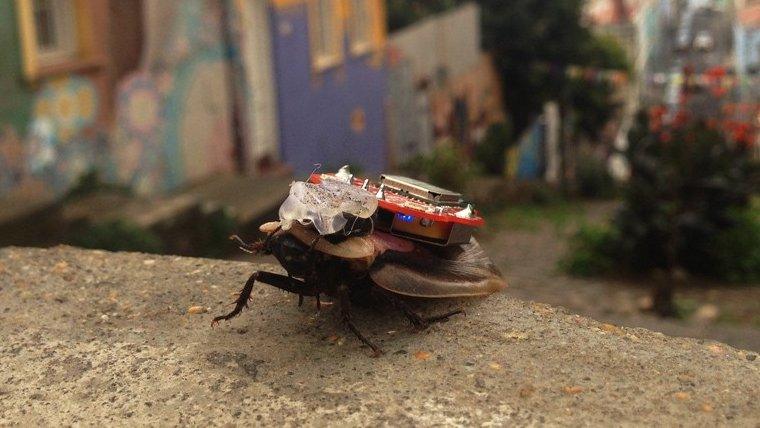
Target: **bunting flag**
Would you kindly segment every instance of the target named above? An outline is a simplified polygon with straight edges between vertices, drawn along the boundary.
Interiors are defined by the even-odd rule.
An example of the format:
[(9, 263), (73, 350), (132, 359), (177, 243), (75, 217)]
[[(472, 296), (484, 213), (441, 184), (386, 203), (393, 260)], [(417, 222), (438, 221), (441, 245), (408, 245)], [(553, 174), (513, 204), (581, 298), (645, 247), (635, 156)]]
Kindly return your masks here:
[(555, 63), (537, 62), (532, 65), (533, 69), (540, 72), (547, 72), (553, 75), (562, 75), (571, 79), (581, 79), (587, 82), (592, 82), (597, 83), (608, 82), (618, 86), (627, 84), (629, 77), (626, 72), (621, 70), (607, 69), (575, 65), (568, 65), (564, 66)]
[(731, 74), (719, 74), (709, 70), (702, 73), (691, 73), (685, 74), (680, 72), (668, 73), (653, 73), (649, 75), (647, 81), (650, 85), (661, 86), (669, 83), (678, 86), (685, 84), (689, 86), (708, 87), (720, 87), (729, 89), (735, 87), (738, 83), (737, 77)]

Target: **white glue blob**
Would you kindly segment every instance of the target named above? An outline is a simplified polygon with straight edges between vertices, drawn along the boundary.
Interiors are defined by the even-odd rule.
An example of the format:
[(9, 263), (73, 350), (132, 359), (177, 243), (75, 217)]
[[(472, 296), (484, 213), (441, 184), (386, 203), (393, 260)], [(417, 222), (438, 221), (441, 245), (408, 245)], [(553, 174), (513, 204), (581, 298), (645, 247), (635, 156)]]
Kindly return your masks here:
[(291, 184), (289, 195), (279, 208), (279, 216), (283, 230), (291, 229), (292, 221), (296, 221), (304, 225), (313, 224), (320, 235), (328, 235), (342, 230), (347, 222), (344, 213), (361, 218), (368, 218), (376, 211), (378, 203), (374, 195), (360, 188), (338, 180), (326, 178), (321, 183), (317, 184), (298, 181)]

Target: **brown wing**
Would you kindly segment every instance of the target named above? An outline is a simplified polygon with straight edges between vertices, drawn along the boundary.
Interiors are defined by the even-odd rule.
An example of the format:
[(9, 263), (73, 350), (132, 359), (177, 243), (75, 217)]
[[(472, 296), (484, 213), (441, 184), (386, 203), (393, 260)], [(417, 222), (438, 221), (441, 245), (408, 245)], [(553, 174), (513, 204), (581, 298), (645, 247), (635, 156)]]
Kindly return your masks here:
[(424, 245), (415, 245), (414, 251), (404, 252), (388, 250), (377, 257), (370, 271), (370, 277), (375, 284), (387, 290), (398, 294), (417, 297), (438, 298), (484, 296), (504, 289), (507, 285), (496, 268), (473, 237), (469, 243), (451, 247), (435, 247)]
[(374, 256), (375, 252), (375, 248), (371, 240), (366, 237), (351, 237), (341, 242), (334, 244), (321, 237), (314, 228), (304, 226), (295, 221), (289, 230), (277, 232), (280, 233), (289, 233), (306, 245), (310, 245), (315, 242), (314, 250), (337, 257), (348, 259), (366, 259), (370, 264)]

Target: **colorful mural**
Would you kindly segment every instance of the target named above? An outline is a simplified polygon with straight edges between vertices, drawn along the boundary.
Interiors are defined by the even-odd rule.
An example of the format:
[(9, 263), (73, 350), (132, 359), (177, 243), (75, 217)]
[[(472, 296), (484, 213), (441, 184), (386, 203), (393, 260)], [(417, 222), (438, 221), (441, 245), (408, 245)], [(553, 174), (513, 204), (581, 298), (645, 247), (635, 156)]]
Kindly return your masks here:
[[(118, 87), (117, 118), (113, 141), (114, 165), (116, 170), (112, 175), (119, 181), (131, 185), (136, 192), (144, 194), (166, 191), (217, 172), (229, 171), (233, 169), (229, 87), (229, 76), (221, 22), (221, 8), (224, 3), (193, 0), (178, 3), (153, 1), (147, 5), (147, 10), (156, 26), (146, 28), (146, 53), (141, 69), (127, 77)], [(166, 17), (163, 21), (156, 17)]]
[(27, 149), (26, 153), (29, 170), (32, 177), (40, 180), (56, 194), (64, 192), (80, 177), (95, 165), (94, 152), (94, 142), (97, 133), (94, 129), (98, 102), (97, 91), (89, 79), (75, 75), (48, 81), (37, 94), (34, 103), (33, 116), (26, 143)]
[(0, 109), (0, 197), (19, 187), (26, 176), (26, 169), (23, 143), (23, 139), (31, 115), (34, 93), (28, 86), (24, 84), (21, 66), (20, 47), (18, 37), (18, 29), (16, 23), (16, 11), (11, 2), (11, 7), (0, 7), (0, 45), (3, 50), (0, 56)]
[[(83, 71), (58, 73), (47, 70), (30, 77), (23, 72), (14, 8), (0, 8), (0, 45), (12, 55), (0, 57), (0, 89), (13, 95), (11, 101), (0, 96), (0, 197), (25, 187), (37, 194), (63, 195), (81, 176), (94, 169), (107, 181), (127, 185), (140, 194), (167, 192), (218, 173), (231, 172), (240, 164), (282, 160), (299, 171), (311, 171), (314, 161), (329, 165), (354, 163), (370, 171), (381, 171), (386, 165), (385, 126), (386, 71), (383, 62), (384, 18), (380, 1), (371, 1), (375, 27), (368, 48), (358, 49), (351, 31), (342, 31), (342, 61), (317, 72), (312, 67), (309, 2), (299, 1), (186, 0), (181, 2), (141, 0), (142, 13), (128, 15), (128, 22), (139, 20), (141, 34), (126, 34), (142, 43), (132, 63), (119, 63), (117, 75), (112, 63), (119, 52), (109, 51), (110, 46), (101, 46), (103, 67), (82, 66)], [(112, 13), (106, 5), (91, 14), (94, 22), (111, 22), (99, 15)], [(349, 2), (334, 3), (343, 7), (336, 17), (349, 22), (350, 11)], [(85, 32), (95, 41), (103, 40), (101, 27), (94, 25)], [(82, 7), (76, 14), (88, 14), (90, 10)]]
[(9, 125), (5, 125), (4, 129), (0, 130), (0, 196), (3, 189), (10, 189), (19, 186), (24, 178), (26, 170), (25, 165), (24, 149), (21, 140), (13, 126)]
[(156, 83), (148, 73), (139, 72), (130, 76), (121, 83), (118, 89), (117, 108), (117, 125), (114, 136), (115, 143), (113, 149), (114, 169), (109, 177), (121, 183), (127, 184), (140, 193), (148, 193), (153, 189), (161, 189), (161, 179), (163, 175), (162, 156), (160, 145), (160, 137), (163, 125), (162, 110), (163, 98)]

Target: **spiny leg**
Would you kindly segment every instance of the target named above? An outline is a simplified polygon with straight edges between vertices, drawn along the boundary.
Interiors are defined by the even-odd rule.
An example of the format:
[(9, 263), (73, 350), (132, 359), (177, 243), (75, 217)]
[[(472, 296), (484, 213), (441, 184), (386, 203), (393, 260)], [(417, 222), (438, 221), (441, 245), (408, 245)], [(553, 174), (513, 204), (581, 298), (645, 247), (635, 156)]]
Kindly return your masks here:
[[(319, 282), (315, 281), (317, 291), (316, 292), (316, 306), (318, 311), (321, 310), (321, 301), (320, 296), (321, 292), (319, 288)], [(308, 253), (311, 253), (321, 238), (321, 235), (314, 238), (310, 244), (308, 249)], [(302, 295), (299, 299), (299, 306), (301, 306), (303, 300)], [(316, 265), (317, 264), (313, 263), (312, 268), (314, 270), (316, 269)]]
[(460, 308), (442, 314), (426, 317), (419, 314), (412, 310), (408, 304), (400, 298), (387, 292), (382, 291), (377, 289), (373, 289), (375, 295), (379, 296), (383, 299), (402, 312), (411, 323), (415, 327), (424, 329), (428, 327), (431, 323), (444, 321), (454, 315), (461, 314), (465, 314), (464, 310)]
[(383, 351), (377, 346), (363, 335), (351, 321), (350, 308), (350, 297), (348, 287), (344, 283), (338, 287), (338, 293), (340, 305), (342, 320), (355, 336), (363, 343), (372, 349), (374, 358), (382, 355)]
[(316, 290), (312, 287), (297, 279), (283, 275), (262, 271), (255, 271), (249, 278), (240, 292), (238, 297), (235, 301), (235, 307), (231, 312), (225, 315), (215, 317), (212, 321), (212, 326), (223, 320), (228, 320), (238, 315), (248, 304), (254, 283), (258, 281), (278, 288), (296, 294), (310, 296), (316, 295)]

